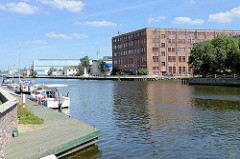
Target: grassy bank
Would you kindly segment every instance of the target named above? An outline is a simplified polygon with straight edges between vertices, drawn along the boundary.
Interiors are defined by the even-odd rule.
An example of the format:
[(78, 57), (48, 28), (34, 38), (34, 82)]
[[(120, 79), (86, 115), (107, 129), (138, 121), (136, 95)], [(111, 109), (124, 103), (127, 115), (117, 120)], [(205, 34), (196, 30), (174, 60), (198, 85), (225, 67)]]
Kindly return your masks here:
[(26, 108), (24, 108), (20, 105), (18, 104), (17, 108), (17, 112), (19, 123), (20, 124), (27, 124), (38, 125), (43, 124), (43, 121), (37, 116), (36, 116), (32, 113)]

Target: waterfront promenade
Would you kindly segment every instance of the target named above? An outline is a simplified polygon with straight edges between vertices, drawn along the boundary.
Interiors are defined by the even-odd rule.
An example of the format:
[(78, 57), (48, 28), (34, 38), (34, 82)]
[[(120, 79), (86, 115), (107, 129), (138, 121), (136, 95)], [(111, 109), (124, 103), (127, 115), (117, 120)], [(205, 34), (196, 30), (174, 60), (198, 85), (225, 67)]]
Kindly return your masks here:
[(72, 118), (62, 113), (50, 109), (42, 106), (36, 106), (36, 103), (26, 99), (26, 104), (29, 109), (37, 116), (44, 120), (45, 124), (47, 124), (47, 127), (37, 130), (20, 133), (18, 137), (12, 138), (10, 139), (8, 144), (4, 153), (4, 159), (23, 158), (40, 158), (49, 154), (53, 154), (59, 157), (63, 156), (76, 150), (78, 150), (95, 143), (101, 134), (101, 130), (94, 127), (88, 125), (78, 120)]

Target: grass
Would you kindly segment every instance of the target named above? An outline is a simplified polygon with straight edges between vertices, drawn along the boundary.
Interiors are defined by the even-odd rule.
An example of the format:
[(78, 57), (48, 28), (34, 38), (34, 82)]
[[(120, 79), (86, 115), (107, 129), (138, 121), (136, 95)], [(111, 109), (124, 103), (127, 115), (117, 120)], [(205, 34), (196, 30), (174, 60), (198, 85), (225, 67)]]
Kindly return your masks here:
[(17, 107), (17, 114), (19, 122), (19, 124), (26, 124), (24, 125), (28, 124), (37, 125), (43, 124), (43, 121), (37, 116), (36, 116), (26, 108), (23, 108), (22, 105), (18, 104)]

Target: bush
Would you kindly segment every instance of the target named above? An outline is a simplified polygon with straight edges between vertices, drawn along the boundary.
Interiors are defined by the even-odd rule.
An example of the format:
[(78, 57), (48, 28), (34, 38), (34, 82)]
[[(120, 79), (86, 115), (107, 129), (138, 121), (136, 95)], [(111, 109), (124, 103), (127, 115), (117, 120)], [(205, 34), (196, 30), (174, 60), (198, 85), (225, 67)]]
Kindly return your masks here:
[(43, 121), (37, 116), (36, 116), (27, 109), (22, 107), (22, 106), (18, 104), (17, 107), (17, 114), (19, 122), (19, 124), (27, 124), (38, 125), (43, 124)]
[(146, 69), (138, 69), (138, 74), (143, 75), (148, 75), (148, 70)]

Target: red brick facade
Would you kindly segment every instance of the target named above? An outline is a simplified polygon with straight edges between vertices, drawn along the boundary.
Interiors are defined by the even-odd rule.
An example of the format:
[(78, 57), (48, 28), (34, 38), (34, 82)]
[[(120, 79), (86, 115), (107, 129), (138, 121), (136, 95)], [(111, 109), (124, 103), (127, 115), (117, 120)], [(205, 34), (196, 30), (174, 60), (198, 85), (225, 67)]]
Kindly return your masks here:
[(183, 29), (163, 29), (145, 28), (143, 29), (119, 35), (112, 38), (112, 47), (113, 69), (114, 72), (130, 71), (135, 75), (138, 69), (148, 69), (150, 75), (158, 75), (163, 76), (165, 73), (178, 75), (181, 74), (191, 73), (194, 71), (190, 68), (189, 68), (187, 63), (193, 43), (198, 42), (204, 41), (212, 39), (219, 34), (223, 34), (229, 36), (235, 35), (240, 33), (240, 31), (228, 30), (205, 30)]

